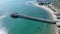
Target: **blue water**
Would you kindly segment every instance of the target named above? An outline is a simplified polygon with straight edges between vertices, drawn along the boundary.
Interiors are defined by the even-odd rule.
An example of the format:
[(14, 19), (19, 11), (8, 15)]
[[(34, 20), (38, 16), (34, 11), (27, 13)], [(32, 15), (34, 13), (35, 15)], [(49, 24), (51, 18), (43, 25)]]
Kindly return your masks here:
[(0, 0), (0, 17), (1, 15), (0, 20), (0, 34), (53, 34), (52, 28), (52, 24), (50, 24), (42, 22), (35, 21), (22, 18), (15, 19), (10, 17), (10, 14), (14, 12), (16, 12), (20, 14), (34, 17), (38, 18), (51, 19), (52, 19), (52, 17), (50, 13), (43, 9), (35, 6), (28, 2), (28, 1), (32, 1), (30, 0)]

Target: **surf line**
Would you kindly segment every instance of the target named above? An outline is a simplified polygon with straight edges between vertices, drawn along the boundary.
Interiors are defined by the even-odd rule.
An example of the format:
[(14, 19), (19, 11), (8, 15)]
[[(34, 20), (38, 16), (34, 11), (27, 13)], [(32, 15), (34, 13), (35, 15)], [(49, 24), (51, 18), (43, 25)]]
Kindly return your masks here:
[[(57, 16), (56, 18), (56, 15), (54, 15), (54, 11), (49, 8), (48, 6), (44, 5), (40, 5), (36, 2), (32, 2), (30, 3), (37, 7), (41, 8), (49, 12), (52, 16), (53, 20), (56, 20)], [(54, 26), (55, 30), (55, 34), (58, 34), (58, 31), (55, 29), (57, 29), (56, 25)]]
[(0, 34), (8, 34), (8, 32), (7, 28), (3, 26), (3, 19), (8, 16), (6, 14), (2, 14), (4, 15), (0, 16)]

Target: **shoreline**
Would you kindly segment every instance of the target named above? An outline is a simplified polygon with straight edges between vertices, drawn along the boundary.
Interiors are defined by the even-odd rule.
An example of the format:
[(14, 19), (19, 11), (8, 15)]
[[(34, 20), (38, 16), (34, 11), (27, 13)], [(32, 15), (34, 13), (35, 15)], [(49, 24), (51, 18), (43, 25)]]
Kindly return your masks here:
[[(54, 15), (54, 11), (52, 10), (50, 10), (52, 9), (45, 5), (38, 5), (38, 4), (33, 2), (32, 4), (35, 6), (36, 6), (45, 10), (49, 12), (52, 16), (53, 20), (56, 20), (57, 17)], [(56, 25), (54, 23), (52, 28), (54, 28), (53, 31), (54, 29), (54, 34), (58, 34), (58, 30), (56, 29), (58, 29)]]
[(54, 15), (54, 11), (52, 10), (47, 6), (43, 5), (39, 5), (35, 3), (36, 4), (32, 3), (33, 4), (38, 7), (43, 9), (47, 11), (52, 15), (54, 21), (55, 20), (56, 20), (57, 17)]

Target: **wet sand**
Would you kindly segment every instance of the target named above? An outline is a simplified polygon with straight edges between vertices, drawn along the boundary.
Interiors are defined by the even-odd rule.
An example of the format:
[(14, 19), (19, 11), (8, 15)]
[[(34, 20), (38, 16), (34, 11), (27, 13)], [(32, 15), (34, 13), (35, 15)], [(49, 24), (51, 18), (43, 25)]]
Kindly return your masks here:
[[(33, 4), (36, 6), (44, 9), (51, 13), (51, 14), (53, 18), (54, 21), (57, 17), (54, 15), (54, 11), (49, 8), (48, 6), (44, 5), (39, 5), (36, 3), (34, 4), (35, 3), (31, 3)], [(55, 24), (51, 27), (53, 28), (53, 32), (54, 34), (58, 34), (58, 30), (56, 25)]]

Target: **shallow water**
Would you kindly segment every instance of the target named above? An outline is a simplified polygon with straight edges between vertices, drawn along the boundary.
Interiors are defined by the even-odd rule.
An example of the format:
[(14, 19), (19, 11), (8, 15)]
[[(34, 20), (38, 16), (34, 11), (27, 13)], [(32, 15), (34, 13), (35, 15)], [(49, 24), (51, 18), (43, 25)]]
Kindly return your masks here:
[(45, 10), (41, 8), (39, 8), (35, 6), (28, 2), (32, 0), (4, 0), (6, 1), (2, 0), (0, 3), (0, 16), (1, 14), (0, 21), (0, 34), (52, 34), (53, 32), (51, 26), (52, 28), (52, 24), (50, 24), (42, 22), (35, 21), (22, 18), (18, 18), (16, 19), (10, 17), (10, 15), (12, 12), (16, 12), (23, 15), (31, 16), (39, 18), (50, 19), (52, 19), (52, 17), (50, 13), (49, 13)]

